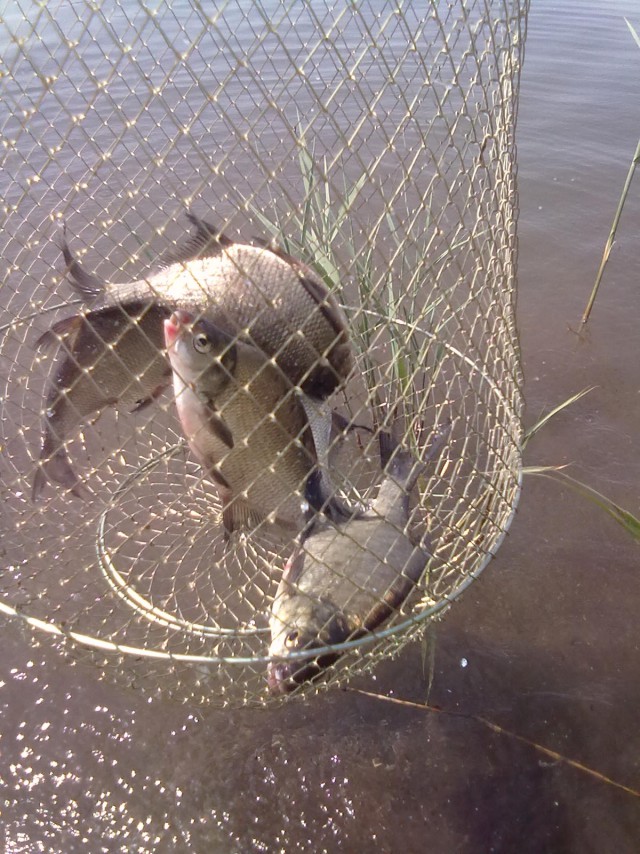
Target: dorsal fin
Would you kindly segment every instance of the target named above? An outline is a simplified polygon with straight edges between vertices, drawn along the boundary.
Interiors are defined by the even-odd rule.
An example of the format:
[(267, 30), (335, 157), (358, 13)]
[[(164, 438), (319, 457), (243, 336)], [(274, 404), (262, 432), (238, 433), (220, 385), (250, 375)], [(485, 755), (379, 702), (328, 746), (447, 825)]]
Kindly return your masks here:
[(186, 212), (186, 217), (196, 230), (195, 234), (188, 238), (183, 246), (169, 251), (162, 256), (159, 261), (159, 267), (167, 267), (177, 263), (186, 263), (193, 260), (210, 257), (214, 257), (220, 253), (223, 248), (231, 246), (234, 242), (211, 224), (199, 218), (190, 212)]
[(253, 242), (258, 246), (270, 252), (290, 265), (300, 275), (308, 275), (311, 269), (301, 261), (290, 254), (278, 243), (276, 237), (269, 240), (257, 237), (253, 237)]

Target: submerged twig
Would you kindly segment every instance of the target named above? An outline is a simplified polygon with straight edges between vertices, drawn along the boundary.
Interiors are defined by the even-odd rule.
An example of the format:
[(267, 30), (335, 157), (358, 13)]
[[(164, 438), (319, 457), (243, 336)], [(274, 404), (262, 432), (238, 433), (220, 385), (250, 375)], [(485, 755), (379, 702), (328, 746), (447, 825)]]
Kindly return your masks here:
[(381, 700), (403, 706), (474, 721), (481, 724), (496, 733), (516, 740), (555, 760), (563, 763), (593, 777), (598, 780), (621, 790), (635, 797), (640, 799), (640, 791), (620, 783), (608, 777), (600, 772), (529, 739), (505, 728), (481, 716), (468, 713), (451, 711), (435, 706), (397, 698), (360, 689), (347, 687), (346, 690), (376, 699)]

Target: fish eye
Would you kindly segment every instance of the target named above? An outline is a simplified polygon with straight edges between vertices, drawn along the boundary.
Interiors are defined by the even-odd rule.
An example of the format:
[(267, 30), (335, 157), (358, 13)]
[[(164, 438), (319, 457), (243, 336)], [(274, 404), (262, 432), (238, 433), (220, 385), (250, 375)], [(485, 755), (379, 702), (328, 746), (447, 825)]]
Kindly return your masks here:
[(198, 352), (204, 354), (209, 352), (211, 348), (211, 343), (207, 336), (203, 333), (200, 333), (193, 336), (193, 343), (194, 349)]
[(287, 646), (291, 646), (296, 643), (300, 636), (300, 633), (298, 629), (294, 629), (286, 636), (285, 643)]

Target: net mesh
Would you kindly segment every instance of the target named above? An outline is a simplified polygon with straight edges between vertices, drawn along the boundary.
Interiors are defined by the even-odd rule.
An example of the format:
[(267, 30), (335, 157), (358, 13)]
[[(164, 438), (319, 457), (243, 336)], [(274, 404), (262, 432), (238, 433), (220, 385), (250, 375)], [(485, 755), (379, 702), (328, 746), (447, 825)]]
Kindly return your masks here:
[[(324, 688), (363, 672), (419, 635), (487, 565), (510, 524), (519, 492), (521, 464), (521, 375), (514, 317), (517, 213), (514, 130), (527, 0), (413, 3), (227, 2), (208, 7), (189, 2), (19, 3), (5, 4), (0, 21), (2, 227), (0, 235), (4, 268), (0, 299), (2, 581), (0, 611), (37, 642), (47, 641), (100, 667), (104, 675), (162, 696), (202, 704), (260, 704)], [(371, 578), (354, 577), (350, 594), (331, 577), (348, 575), (347, 558), (325, 565), (322, 578), (310, 575), (310, 601), (335, 594), (361, 624), (323, 652), (335, 658), (318, 679), (277, 695), (267, 689), (276, 602), (284, 568), (299, 549), (299, 532), (264, 519), (224, 536), (220, 483), (198, 456), (176, 407), (174, 376), (162, 351), (164, 322), (180, 301), (167, 299), (191, 274), (199, 295), (187, 303), (193, 320), (210, 317), (222, 287), (227, 321), (245, 297), (223, 282), (214, 293), (206, 270), (233, 251), (211, 236), (199, 260), (185, 260), (205, 222), (286, 267), (298, 286), (304, 277), (323, 319), (343, 317), (353, 355), (353, 370), (341, 370), (302, 323), (279, 326), (283, 313), (296, 311), (297, 289), (275, 299), (258, 274), (236, 258), (236, 287), (259, 293), (232, 331), (240, 337), (231, 379), (249, 350), (263, 356), (262, 378), (300, 413), (309, 402), (306, 366), (283, 360), (296, 342), (308, 342), (331, 381), (315, 395), (323, 431), (331, 409), (363, 427), (338, 434), (324, 458), (298, 429), (290, 431), (292, 445), (315, 448), (314, 474), (321, 471), (355, 515), (351, 523), (336, 523), (335, 537), (358, 541), (359, 521), (385, 481), (377, 442), (380, 423), (405, 430), (400, 443), (417, 460), (425, 458), (433, 429), (449, 430), (442, 451), (423, 470), (407, 519), (395, 527), (426, 553), (425, 566), (379, 620), (366, 622), (372, 601), (406, 573), (392, 555), (371, 561)], [(65, 483), (42, 483), (32, 496), (47, 428), (81, 479), (73, 495)], [(271, 491), (277, 516), (283, 456), (256, 469), (249, 476)], [(100, 282), (141, 283), (145, 299), (99, 295), (93, 302), (88, 291)], [(103, 338), (79, 344), (78, 322), (88, 315)], [(250, 443), (267, 436), (268, 413), (242, 437)], [(65, 237), (84, 274), (60, 252)], [(302, 669), (311, 659), (308, 649), (292, 650)], [(260, 397), (260, 386), (240, 381), (244, 393)], [(179, 261), (162, 269), (158, 262), (168, 253)], [(75, 274), (86, 286), (84, 295), (70, 285)], [(85, 402), (96, 387), (100, 405)], [(37, 345), (51, 328), (49, 348)]]

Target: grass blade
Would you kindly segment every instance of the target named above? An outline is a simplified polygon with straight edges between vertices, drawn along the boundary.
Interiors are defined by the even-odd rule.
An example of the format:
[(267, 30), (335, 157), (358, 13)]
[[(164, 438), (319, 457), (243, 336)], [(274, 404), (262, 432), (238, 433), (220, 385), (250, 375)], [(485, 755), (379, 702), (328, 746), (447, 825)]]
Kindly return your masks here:
[(640, 160), (640, 140), (639, 140), (629, 168), (623, 189), (613, 221), (609, 235), (606, 242), (602, 258), (594, 286), (581, 320), (581, 325), (585, 325), (589, 318), (598, 292), (602, 277), (614, 243), (618, 226), (634, 174), (636, 166)]
[(627, 18), (624, 18), (625, 22), (627, 25), (630, 31), (639, 48), (640, 46), (640, 37), (635, 29), (632, 25)]
[[(640, 159), (640, 141), (639, 139), (634, 155), (632, 159), (607, 241), (604, 250), (600, 266), (597, 273), (596, 280), (581, 320), (581, 326), (584, 326), (587, 322), (591, 313), (599, 288), (601, 280), (613, 246), (618, 225), (636, 167)], [(640, 37), (630, 22), (625, 17), (625, 21), (632, 35), (640, 48)]]
[(561, 483), (569, 487), (601, 508), (625, 529), (636, 541), (640, 543), (640, 520), (632, 514), (595, 489), (563, 472), (560, 467), (546, 466), (523, 467), (523, 473), (547, 478)]
[(530, 428), (525, 433), (522, 445), (524, 450), (530, 439), (557, 414), (581, 398), (595, 389), (595, 386), (582, 390), (554, 408)]

